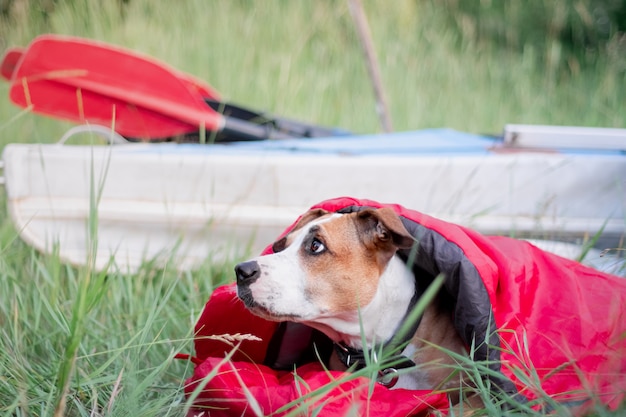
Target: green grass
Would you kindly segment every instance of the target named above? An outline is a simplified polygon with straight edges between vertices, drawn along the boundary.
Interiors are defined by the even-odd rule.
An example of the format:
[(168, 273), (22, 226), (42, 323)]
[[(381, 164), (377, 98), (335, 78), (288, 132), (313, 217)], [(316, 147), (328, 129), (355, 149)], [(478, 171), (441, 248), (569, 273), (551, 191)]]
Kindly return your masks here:
[[(78, 269), (63, 264), (56, 255), (40, 255), (20, 241), (7, 216), (4, 193), (0, 192), (0, 415), (12, 416), (87, 415), (181, 415), (184, 409), (182, 382), (192, 372), (185, 362), (172, 360), (174, 353), (191, 351), (192, 326), (215, 285), (231, 281), (232, 261), (219, 264), (207, 262), (200, 270), (185, 273), (168, 268), (158, 268), (148, 263), (137, 274), (99, 273), (87, 267)], [(346, 3), (326, 1), (307, 2), (281, 1), (264, 2), (184, 0), (178, 2), (131, 0), (121, 10), (120, 1), (59, 1), (45, 19), (39, 8), (24, 9), (25, 1), (15, 0), (13, 20), (0, 22), (0, 46), (25, 45), (38, 33), (51, 32), (95, 38), (144, 52), (206, 80), (231, 101), (285, 116), (361, 132), (380, 132), (372, 90)], [(626, 127), (626, 72), (619, 59), (601, 55), (572, 72), (544, 61), (552, 45), (526, 45), (520, 52), (467, 36), (451, 23), (445, 8), (434, 1), (365, 1), (396, 130), (446, 126), (472, 132), (498, 133), (505, 123), (535, 123), (616, 127)], [(70, 125), (17, 110), (7, 99), (8, 83), (0, 83), (0, 148), (11, 142), (55, 142)], [(599, 412), (600, 416), (621, 415)], [(51, 2), (31, 2), (37, 6)]]

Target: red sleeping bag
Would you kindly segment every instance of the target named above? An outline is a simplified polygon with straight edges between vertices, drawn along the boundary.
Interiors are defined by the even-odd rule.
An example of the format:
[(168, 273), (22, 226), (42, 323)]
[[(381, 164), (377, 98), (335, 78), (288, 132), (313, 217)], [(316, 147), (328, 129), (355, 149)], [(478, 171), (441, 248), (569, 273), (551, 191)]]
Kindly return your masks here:
[[(580, 414), (599, 403), (615, 409), (623, 400), (626, 392), (626, 281), (543, 251), (524, 241), (503, 237), (485, 236), (466, 228), (439, 220), (399, 206), (349, 198), (340, 198), (323, 202), (313, 207), (335, 212), (354, 212), (366, 207), (392, 207), (420, 245), (415, 261), (416, 280), (430, 279), (442, 273), (445, 277), (444, 288), (455, 302), (454, 326), (469, 347), (475, 341), (488, 341), (475, 349), (473, 359), (487, 364), (491, 371), (485, 377), (495, 396), (502, 393), (535, 408), (569, 407), (574, 414)], [(189, 415), (226, 416), (284, 415), (298, 409), (300, 415), (342, 416), (347, 415), (392, 416), (427, 416), (434, 410), (447, 410), (448, 400), (444, 393), (386, 388), (365, 377), (325, 370), (311, 351), (311, 341), (316, 339), (321, 351), (325, 339), (302, 325), (270, 322), (252, 315), (238, 299), (234, 284), (215, 290), (196, 325), (194, 373), (187, 381), (185, 392), (193, 400), (194, 408)], [(231, 342), (213, 337), (231, 334)], [(261, 340), (249, 340), (250, 334)], [(271, 253), (271, 245), (263, 253)]]

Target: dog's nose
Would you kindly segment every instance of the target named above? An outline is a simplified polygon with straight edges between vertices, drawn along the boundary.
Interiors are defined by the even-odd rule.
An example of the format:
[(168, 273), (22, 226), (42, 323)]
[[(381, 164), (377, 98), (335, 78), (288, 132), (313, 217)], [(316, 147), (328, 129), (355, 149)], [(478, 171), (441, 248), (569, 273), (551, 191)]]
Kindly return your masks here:
[(259, 264), (255, 261), (248, 261), (236, 265), (235, 270), (238, 285), (239, 284), (250, 284), (256, 280), (260, 275), (260, 268)]

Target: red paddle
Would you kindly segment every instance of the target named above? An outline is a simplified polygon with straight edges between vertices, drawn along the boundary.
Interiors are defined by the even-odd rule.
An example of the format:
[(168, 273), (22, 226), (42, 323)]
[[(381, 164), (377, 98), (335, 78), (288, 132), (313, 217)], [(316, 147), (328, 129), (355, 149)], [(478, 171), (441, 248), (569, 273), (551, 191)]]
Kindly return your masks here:
[[(177, 76), (181, 81), (187, 85), (189, 89), (201, 95), (205, 99), (210, 99), (219, 100), (219, 94), (211, 87), (203, 81), (196, 78), (189, 74), (179, 71)], [(27, 49), (19, 47), (13, 47), (6, 50), (1, 62), (0, 63), (0, 75), (7, 80), (11, 80), (14, 70), (18, 66), (18, 62)], [(102, 48), (102, 46), (98, 44), (97, 48)]]
[(11, 81), (10, 96), (14, 103), (40, 113), (77, 122), (114, 126), (117, 132), (129, 138), (156, 139), (198, 132), (203, 124), (207, 130), (216, 132), (215, 141), (274, 139), (296, 137), (314, 137), (350, 134), (345, 131), (327, 128), (270, 116), (220, 101), (218, 93), (206, 83), (188, 74), (176, 70), (158, 61), (131, 51), (92, 40), (54, 35), (42, 35), (34, 40), (27, 49), (15, 48), (8, 51), (2, 63), (6, 78)]
[[(245, 121), (228, 120), (205, 104), (203, 96), (210, 98), (217, 97), (217, 93), (206, 84), (188, 75), (177, 71), (160, 62), (124, 49), (89, 40), (55, 35), (42, 35), (34, 40), (26, 50), (13, 74), (9, 96), (13, 102), (22, 107), (30, 107), (36, 112), (56, 116), (80, 123), (89, 123), (109, 126), (114, 123), (115, 130), (124, 136), (138, 138), (163, 138), (197, 131), (203, 127), (208, 131), (235, 130), (243, 129), (244, 136), (254, 126), (247, 126)], [(257, 138), (253, 128), (252, 138)]]
[(7, 80), (11, 80), (13, 74), (24, 51), (25, 48), (15, 47), (7, 49), (4, 55), (0, 64), (0, 75)]

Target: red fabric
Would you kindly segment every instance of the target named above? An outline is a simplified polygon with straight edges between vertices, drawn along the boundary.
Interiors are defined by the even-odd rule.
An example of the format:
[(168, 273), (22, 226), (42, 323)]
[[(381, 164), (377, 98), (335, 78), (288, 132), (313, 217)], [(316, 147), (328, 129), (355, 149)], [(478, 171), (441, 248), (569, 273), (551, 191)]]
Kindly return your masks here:
[[(251, 334), (263, 340), (256, 341), (242, 340), (240, 347), (233, 353), (232, 361), (248, 361), (258, 363), (263, 362), (269, 341), (279, 323), (267, 321), (251, 314), (237, 297), (236, 289), (234, 285), (217, 288), (207, 303), (195, 327), (195, 344), (196, 360), (202, 361), (211, 357), (221, 357), (232, 349), (233, 342), (226, 342), (213, 337), (222, 335)], [(204, 339), (208, 337), (214, 339)]]
[[(392, 207), (398, 214), (436, 231), (461, 248), (478, 271), (489, 295), (503, 350), (501, 355), (503, 374), (514, 382), (520, 392), (530, 399), (548, 396), (558, 401), (585, 402), (578, 410), (582, 411), (596, 401), (615, 407), (623, 401), (626, 390), (626, 280), (591, 269), (580, 264), (545, 252), (526, 242), (504, 237), (488, 237), (475, 232), (396, 205), (385, 205), (373, 201), (341, 198), (323, 202), (315, 206), (335, 212), (348, 206)], [(230, 286), (215, 291), (197, 325), (198, 336), (228, 333), (252, 333), (262, 338), (263, 342), (243, 342), (241, 348), (233, 357), (234, 363), (221, 365), (217, 377), (210, 380), (200, 395), (202, 404), (229, 409), (211, 412), (211, 416), (253, 415), (236, 373), (259, 403), (264, 414), (274, 413), (311, 390), (342, 376), (338, 373), (326, 373), (317, 363), (298, 368), (298, 379), (291, 373), (279, 372), (254, 363), (262, 362), (270, 338), (277, 325), (252, 316), (237, 299), (234, 287)], [(318, 405), (325, 401), (323, 416), (343, 416), (352, 407), (362, 407), (359, 416), (368, 407), (370, 416), (391, 416), (422, 415), (432, 408), (447, 409), (445, 396), (406, 390), (390, 390), (375, 384), (373, 392), (368, 394), (369, 380), (360, 378), (333, 388), (327, 397), (316, 400)], [(200, 380), (214, 369), (231, 347), (221, 342), (206, 340), (199, 337), (196, 342), (197, 366), (186, 390), (189, 396)], [(272, 253), (269, 246), (263, 253)]]
[[(188, 397), (200, 386), (200, 392), (189, 415), (199, 415), (203, 411), (212, 417), (257, 416), (247, 397), (246, 389), (257, 402), (264, 415), (283, 416), (300, 407), (304, 407), (304, 415), (312, 415), (316, 408), (323, 408), (322, 416), (345, 416), (352, 410), (357, 410), (357, 415), (396, 417), (427, 415), (432, 409), (446, 409), (448, 401), (444, 394), (434, 394), (429, 391), (390, 390), (363, 377), (355, 378), (341, 372), (326, 372), (319, 363), (310, 363), (297, 368), (297, 378), (292, 372), (276, 371), (260, 364), (264, 358), (268, 343), (276, 327), (276, 323), (266, 321), (250, 314), (238, 299), (233, 284), (215, 289), (196, 326), (196, 356), (193, 361), (197, 363), (193, 376), (187, 380), (185, 391)], [(221, 341), (204, 337), (228, 334), (241, 334), (252, 333), (263, 341), (244, 341), (229, 361), (222, 360), (233, 350), (233, 346)], [(324, 386), (338, 381), (344, 381), (324, 395), (301, 401), (304, 395)], [(373, 392), (368, 392), (373, 385)], [(204, 377), (214, 375), (209, 379)]]

